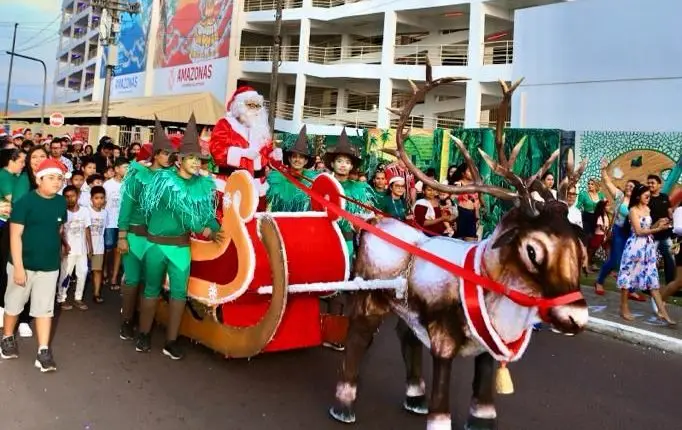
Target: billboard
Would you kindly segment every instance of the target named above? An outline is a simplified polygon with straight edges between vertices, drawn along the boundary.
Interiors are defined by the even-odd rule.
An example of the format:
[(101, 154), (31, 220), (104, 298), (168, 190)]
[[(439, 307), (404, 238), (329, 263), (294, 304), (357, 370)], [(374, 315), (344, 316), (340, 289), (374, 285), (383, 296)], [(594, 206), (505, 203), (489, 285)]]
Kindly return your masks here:
[[(111, 88), (111, 98), (127, 98), (144, 96), (145, 82), (145, 72), (148, 48), (148, 38), (150, 31), (153, 0), (136, 0), (141, 6), (140, 13), (134, 15), (123, 13), (120, 17), (120, 32), (117, 45), (118, 55), (118, 63), (114, 70), (114, 75)], [(105, 78), (105, 64), (108, 50), (105, 46), (100, 78)]]
[(202, 92), (211, 92), (219, 100), (225, 100), (231, 23), (233, 7), (233, 0), (160, 0), (160, 20), (156, 37), (156, 50), (154, 60), (154, 95), (163, 95)]

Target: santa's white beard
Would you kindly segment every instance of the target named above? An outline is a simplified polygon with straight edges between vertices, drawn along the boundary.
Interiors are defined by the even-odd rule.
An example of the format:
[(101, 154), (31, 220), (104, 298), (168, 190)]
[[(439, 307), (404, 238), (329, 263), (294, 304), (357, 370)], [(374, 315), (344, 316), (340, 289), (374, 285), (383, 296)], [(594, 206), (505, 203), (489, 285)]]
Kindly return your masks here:
[(262, 148), (265, 144), (269, 143), (271, 139), (267, 113), (266, 109), (252, 110), (245, 107), (238, 117), (241, 123), (247, 127), (249, 131), (249, 142), (252, 147), (256, 147), (258, 149)]

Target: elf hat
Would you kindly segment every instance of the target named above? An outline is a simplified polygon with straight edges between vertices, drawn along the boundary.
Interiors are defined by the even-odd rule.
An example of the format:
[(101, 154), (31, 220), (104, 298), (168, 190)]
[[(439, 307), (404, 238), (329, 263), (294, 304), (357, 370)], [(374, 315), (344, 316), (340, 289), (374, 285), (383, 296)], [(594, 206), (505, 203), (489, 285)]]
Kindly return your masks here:
[(201, 148), (199, 145), (199, 137), (197, 129), (196, 120), (194, 113), (192, 113), (188, 123), (186, 127), (184, 135), (179, 151), (180, 155), (193, 155), (203, 159), (208, 158), (202, 154)]
[(153, 140), (153, 153), (160, 151), (166, 151), (170, 153), (177, 152), (175, 148), (172, 145), (170, 140), (157, 116), (155, 114), (155, 124)]
[(358, 150), (355, 146), (351, 144), (344, 127), (341, 134), (339, 137), (338, 143), (332, 148), (328, 149), (324, 156), (325, 163), (330, 169), (334, 160), (337, 156), (342, 155), (349, 157), (353, 163), (353, 168), (357, 168), (361, 162), (361, 158)]
[(48, 158), (41, 162), (36, 172), (35, 173), (35, 177), (38, 179), (50, 174), (57, 174), (61, 175), (66, 178), (68, 178), (72, 175), (68, 171), (65, 165), (58, 161), (51, 158)]
[(307, 136), (307, 126), (304, 124), (298, 135), (297, 139), (292, 146), (284, 151), (284, 163), (289, 166), (289, 157), (294, 153), (302, 155), (308, 158), (304, 168), (310, 168), (314, 164), (314, 160), (311, 153), (309, 144)]

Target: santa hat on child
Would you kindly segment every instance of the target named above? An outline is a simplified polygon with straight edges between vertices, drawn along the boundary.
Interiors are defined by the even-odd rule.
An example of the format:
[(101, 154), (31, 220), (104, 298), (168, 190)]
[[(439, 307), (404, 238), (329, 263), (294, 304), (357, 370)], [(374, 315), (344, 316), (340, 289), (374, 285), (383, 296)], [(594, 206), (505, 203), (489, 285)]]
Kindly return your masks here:
[(67, 169), (65, 165), (58, 161), (51, 158), (48, 158), (41, 162), (35, 174), (36, 180), (50, 174), (59, 174), (67, 178), (71, 176)]
[(255, 89), (249, 86), (240, 86), (234, 93), (231, 98), (228, 102), (227, 107), (227, 111), (231, 112), (235, 103), (239, 103), (251, 99), (258, 99), (263, 103), (263, 96), (258, 93)]
[(12, 136), (13, 139), (22, 138), (24, 138), (24, 129), (22, 129), (20, 128), (13, 131)]

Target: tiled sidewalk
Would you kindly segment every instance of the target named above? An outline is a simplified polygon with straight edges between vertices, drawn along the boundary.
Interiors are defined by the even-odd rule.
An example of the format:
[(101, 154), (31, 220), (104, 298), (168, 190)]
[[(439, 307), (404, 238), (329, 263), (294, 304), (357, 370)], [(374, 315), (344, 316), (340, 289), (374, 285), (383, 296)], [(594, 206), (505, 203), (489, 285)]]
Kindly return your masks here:
[(589, 330), (621, 339), (629, 342), (657, 348), (667, 351), (682, 354), (682, 307), (668, 304), (667, 309), (671, 318), (680, 324), (671, 327), (656, 317), (654, 313), (648, 296), (646, 302), (629, 301), (630, 309), (636, 319), (630, 322), (622, 319), (619, 314), (619, 293), (607, 291), (605, 295), (599, 296), (594, 293), (593, 287), (583, 286), (583, 293), (589, 305), (590, 311), (590, 317)]

